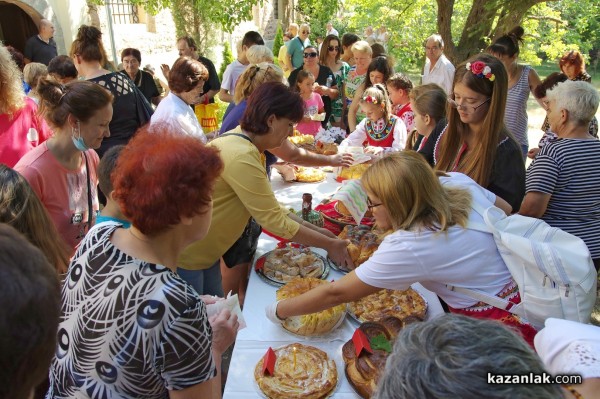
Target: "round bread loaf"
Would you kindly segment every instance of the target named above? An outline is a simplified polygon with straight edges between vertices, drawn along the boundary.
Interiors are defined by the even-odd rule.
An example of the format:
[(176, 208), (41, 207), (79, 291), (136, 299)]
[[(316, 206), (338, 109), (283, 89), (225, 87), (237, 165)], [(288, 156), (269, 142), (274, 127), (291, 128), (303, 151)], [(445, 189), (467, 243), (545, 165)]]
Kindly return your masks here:
[[(343, 304), (315, 313), (289, 317), (283, 322), (282, 326), (287, 330), (296, 334), (307, 336), (315, 336), (327, 334), (334, 329), (345, 315), (347, 305)], [(277, 300), (281, 300), (295, 297), (304, 293), (322, 284), (329, 284), (326, 281), (310, 277), (305, 278), (298, 278), (294, 279), (280, 288), (276, 294)]]
[(275, 349), (276, 361), (273, 375), (262, 375), (263, 359), (260, 360), (255, 367), (254, 376), (257, 383), (262, 392), (270, 399), (321, 399), (326, 397), (336, 388), (338, 375), (335, 362), (323, 351), (317, 348), (296, 343)]

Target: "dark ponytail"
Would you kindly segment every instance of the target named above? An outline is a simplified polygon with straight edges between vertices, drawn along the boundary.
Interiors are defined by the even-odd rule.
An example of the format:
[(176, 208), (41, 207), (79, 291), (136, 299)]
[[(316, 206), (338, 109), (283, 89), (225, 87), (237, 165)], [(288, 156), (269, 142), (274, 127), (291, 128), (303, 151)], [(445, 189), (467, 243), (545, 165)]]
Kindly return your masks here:
[(113, 101), (113, 97), (111, 93), (99, 85), (88, 81), (73, 81), (64, 85), (51, 78), (45, 78), (39, 82), (38, 89), (38, 93), (40, 97), (40, 111), (50, 125), (57, 128), (63, 127), (67, 122), (68, 115), (71, 114), (81, 122), (87, 122), (97, 111)]
[(517, 26), (507, 33), (503, 35), (494, 41), (495, 42), (486, 49), (488, 53), (501, 55), (511, 57), (520, 52), (519, 45), (523, 43), (524, 30), (521, 26)]
[(106, 63), (107, 59), (106, 53), (102, 41), (102, 34), (100, 30), (93, 26), (82, 25), (79, 29), (76, 37), (71, 46), (70, 56), (72, 57), (76, 55), (85, 61), (98, 61), (103, 65)]

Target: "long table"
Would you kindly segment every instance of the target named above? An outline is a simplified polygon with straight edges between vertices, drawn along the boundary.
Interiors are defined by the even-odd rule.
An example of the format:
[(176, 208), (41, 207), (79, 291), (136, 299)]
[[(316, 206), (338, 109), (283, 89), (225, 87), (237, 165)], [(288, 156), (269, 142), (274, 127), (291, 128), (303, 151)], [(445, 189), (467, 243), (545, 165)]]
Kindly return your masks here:
[[(224, 399), (253, 398), (264, 397), (254, 381), (254, 369), (256, 364), (270, 347), (275, 348), (296, 342), (310, 345), (320, 348), (335, 360), (338, 371), (338, 386), (331, 398), (359, 398), (348, 382), (343, 371), (344, 364), (341, 353), (342, 346), (352, 335), (358, 324), (346, 317), (341, 326), (325, 337), (313, 338), (301, 337), (288, 332), (281, 327), (268, 321), (265, 315), (265, 307), (275, 301), (275, 293), (277, 288), (265, 282), (252, 270), (247, 290), (243, 313), (247, 327), (238, 333), (230, 365), (224, 393)], [(313, 197), (313, 206), (336, 191), (339, 185), (333, 178), (332, 174), (328, 174), (326, 181), (319, 183), (285, 183), (275, 171), (272, 181), (273, 189), (279, 201), (285, 205), (297, 209), (301, 207), (303, 193), (311, 193)], [(443, 310), (436, 295), (419, 285), (414, 283), (413, 288), (420, 292), (429, 303), (427, 319), (443, 314)], [(263, 233), (258, 242), (257, 257), (275, 248), (277, 241)], [(340, 279), (344, 274), (332, 269), (327, 279)], [(315, 249), (316, 253), (325, 254), (322, 249)]]

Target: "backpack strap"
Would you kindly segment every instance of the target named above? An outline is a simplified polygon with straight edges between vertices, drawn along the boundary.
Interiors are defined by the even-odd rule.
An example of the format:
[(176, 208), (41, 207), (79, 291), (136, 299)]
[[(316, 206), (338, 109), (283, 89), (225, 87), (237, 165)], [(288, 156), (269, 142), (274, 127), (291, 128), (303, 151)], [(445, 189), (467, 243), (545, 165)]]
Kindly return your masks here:
[(512, 302), (484, 292), (450, 285), (445, 285), (449, 290), (460, 293), (484, 303), (502, 310), (521, 316), (523, 316), (521, 310), (521, 306)]

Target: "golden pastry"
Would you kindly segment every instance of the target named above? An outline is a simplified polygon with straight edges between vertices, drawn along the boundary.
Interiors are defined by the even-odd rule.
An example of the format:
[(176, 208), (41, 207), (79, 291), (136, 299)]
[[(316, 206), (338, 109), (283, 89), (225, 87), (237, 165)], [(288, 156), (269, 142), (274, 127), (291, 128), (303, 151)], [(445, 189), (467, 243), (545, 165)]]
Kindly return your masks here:
[(371, 165), (366, 163), (362, 163), (342, 168), (338, 176), (338, 178), (351, 180), (352, 179), (359, 179), (369, 167)]
[[(342, 354), (345, 365), (345, 373), (348, 380), (358, 394), (363, 398), (371, 398), (376, 388), (378, 381), (384, 370), (389, 352), (381, 349), (372, 348), (372, 354), (363, 350), (357, 358), (353, 340), (351, 339), (342, 346)], [(403, 326), (416, 321), (410, 318), (402, 320), (392, 317), (385, 319), (378, 323), (372, 322), (364, 323), (358, 328), (364, 332), (369, 341), (376, 337), (382, 336), (392, 345)]]
[(301, 248), (286, 247), (279, 249), (275, 249), (266, 257), (264, 265), (263, 272), (266, 276), (281, 282), (287, 282), (297, 277), (317, 277), (321, 276), (325, 268), (322, 260), (307, 248)]
[(296, 174), (296, 180), (300, 182), (319, 182), (325, 179), (326, 176), (324, 172), (320, 170), (315, 168), (305, 167), (298, 167), (298, 169), (295, 174)]
[(346, 225), (338, 237), (342, 239), (347, 239), (351, 241), (351, 243), (348, 247), (349, 253), (353, 261), (355, 269), (371, 257), (374, 252), (378, 249), (379, 245), (385, 236), (387, 234), (377, 234), (372, 231), (370, 227), (362, 225), (357, 226), (351, 225)]
[(404, 319), (410, 316), (414, 316), (421, 320), (424, 320), (427, 310), (427, 303), (420, 294), (410, 287), (408, 290), (395, 290), (383, 289), (379, 291), (354, 302), (349, 303), (349, 310), (360, 322), (373, 321), (377, 321), (392, 316), (400, 319)]
[(270, 399), (317, 399), (326, 398), (337, 387), (337, 370), (335, 362), (323, 351), (315, 347), (303, 345), (299, 343), (294, 343), (274, 350), (276, 359), (273, 375), (263, 375), (262, 368), (264, 359), (260, 360), (255, 367), (254, 376), (261, 391)]
[(287, 138), (289, 141), (296, 145), (310, 144), (314, 144), (315, 142), (314, 136), (310, 135), (298, 134), (300, 135), (295, 135)]
[[(294, 333), (305, 336), (315, 336), (327, 334), (334, 329), (345, 315), (346, 305), (343, 304), (315, 313), (304, 315), (288, 317), (282, 324), (283, 328)], [(278, 289), (276, 296), (277, 300), (289, 299), (298, 296), (322, 284), (329, 284), (326, 281), (310, 277), (305, 278), (298, 278), (294, 279)]]

